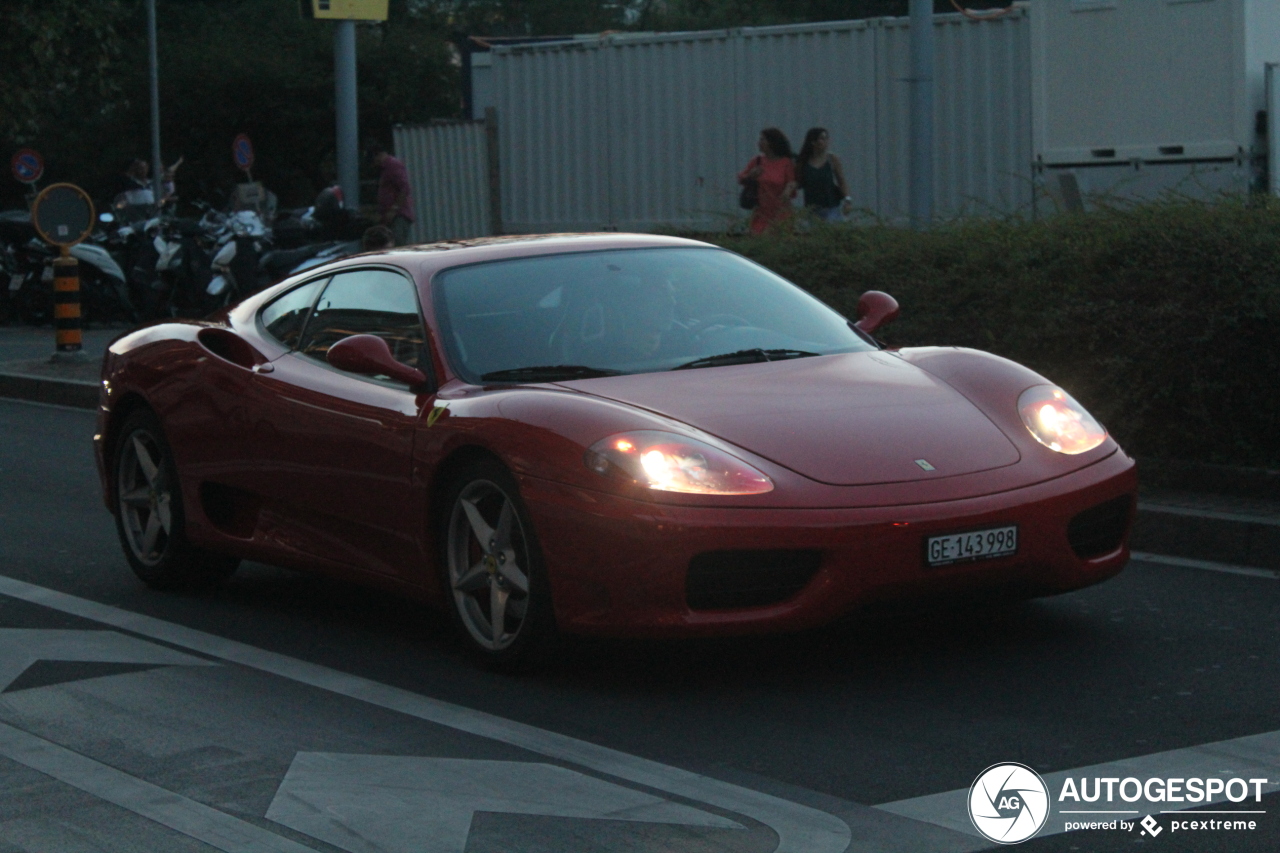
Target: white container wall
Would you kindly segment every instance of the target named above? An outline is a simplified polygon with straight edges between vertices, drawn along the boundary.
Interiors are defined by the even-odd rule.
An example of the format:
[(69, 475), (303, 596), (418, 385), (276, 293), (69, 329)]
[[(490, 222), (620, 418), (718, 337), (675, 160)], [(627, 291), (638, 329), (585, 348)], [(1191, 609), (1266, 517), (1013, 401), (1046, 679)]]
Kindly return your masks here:
[[(1030, 70), (1030, 26), (1024, 11), (981, 23), (959, 15), (935, 16), (934, 121), (934, 214), (943, 219), (963, 215), (1031, 215), (1035, 195), (1033, 183)], [(878, 215), (894, 222), (906, 219), (909, 211), (909, 123), (910, 29), (907, 18), (885, 19), (879, 29), (877, 95)]]
[(661, 222), (696, 222), (707, 228), (726, 228), (721, 212), (736, 207), (736, 166), (732, 155), (737, 132), (732, 120), (734, 105), (727, 95), (734, 90), (735, 42), (724, 31), (619, 42), (602, 51), (608, 59), (607, 171), (609, 175), (610, 219), (587, 226), (607, 225), (624, 230), (641, 230)]
[(1130, 161), (1223, 160), (1249, 153), (1255, 143), (1255, 113), (1264, 109), (1264, 64), (1280, 60), (1280, 2), (1269, 0), (1036, 0), (1033, 9), (1035, 154), (1047, 166), (1126, 163)]
[[(873, 20), (658, 35), (619, 35), (557, 43), (500, 47), (492, 53), (492, 75), (499, 125), (503, 222), (508, 233), (657, 228), (722, 229), (746, 215), (738, 208), (736, 174), (754, 154), (760, 128), (778, 125), (798, 149), (809, 126), (825, 126), (844, 165), (856, 208), (895, 222), (907, 216), (907, 19)], [(1026, 10), (992, 21), (977, 22), (958, 15), (936, 15), (937, 87), (935, 97), (936, 209), (940, 218), (965, 213), (1029, 212), (1033, 200), (1029, 29)]]
[(738, 61), (739, 103), (735, 149), (739, 152), (729, 176), (735, 200), (737, 195), (736, 174), (755, 153), (756, 140), (762, 126), (781, 127), (798, 153), (809, 127), (825, 127), (829, 132), (832, 151), (840, 157), (856, 208), (881, 213), (877, 173), (880, 147), (877, 114), (877, 73), (881, 59), (880, 37), (881, 21), (853, 21), (819, 30), (810, 25), (742, 30)]
[(608, 134), (606, 60), (597, 40), (558, 43), (537, 51), (495, 50), (493, 72), (497, 95), (501, 172), (502, 217), (507, 232), (596, 230), (612, 221), (608, 168), (610, 140)]
[(489, 206), (489, 161), (485, 121), (447, 121), (421, 125), (399, 125), (393, 128), (393, 143), (396, 156), (405, 162), (410, 181), (415, 213), (415, 221), (410, 233), (411, 242), (417, 243), (482, 236), (492, 233)]

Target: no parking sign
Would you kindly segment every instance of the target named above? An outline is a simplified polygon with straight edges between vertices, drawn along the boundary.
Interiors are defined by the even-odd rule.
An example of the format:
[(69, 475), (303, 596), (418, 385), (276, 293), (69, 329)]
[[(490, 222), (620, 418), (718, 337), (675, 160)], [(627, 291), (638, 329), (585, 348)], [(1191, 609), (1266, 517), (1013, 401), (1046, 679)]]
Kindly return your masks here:
[(241, 133), (234, 138), (232, 148), (233, 158), (237, 167), (247, 172), (251, 169), (254, 161), (254, 153), (252, 144), (247, 134)]
[(23, 148), (16, 152), (11, 159), (11, 172), (14, 178), (20, 182), (27, 184), (32, 184), (38, 181), (43, 174), (44, 164), (41, 155), (33, 149)]

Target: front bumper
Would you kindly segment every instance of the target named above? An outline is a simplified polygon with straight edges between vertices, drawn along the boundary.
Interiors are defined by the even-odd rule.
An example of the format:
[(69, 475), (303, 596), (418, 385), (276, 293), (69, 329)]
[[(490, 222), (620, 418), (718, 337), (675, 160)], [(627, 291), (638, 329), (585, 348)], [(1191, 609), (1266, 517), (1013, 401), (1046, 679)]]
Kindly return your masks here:
[[(1063, 592), (1097, 583), (1118, 573), (1128, 561), (1128, 536), (1137, 481), (1133, 460), (1119, 451), (1093, 465), (1047, 482), (982, 497), (903, 506), (818, 509), (763, 509), (687, 507), (650, 503), (527, 477), (520, 482), (547, 566), (559, 628), (570, 633), (621, 636), (704, 636), (794, 630), (829, 622), (875, 601), (967, 594), (985, 590), (1033, 595)], [(686, 579), (691, 559), (710, 550), (817, 549), (822, 553), (817, 571), (798, 593), (779, 603), (734, 609), (694, 610), (687, 604)], [(926, 567), (924, 544), (926, 537), (1011, 524), (1019, 525), (1019, 546), (1015, 555), (934, 568)], [(1077, 556), (1068, 539), (1068, 526), (1079, 513), (1123, 496), (1131, 499), (1117, 547), (1089, 559)]]

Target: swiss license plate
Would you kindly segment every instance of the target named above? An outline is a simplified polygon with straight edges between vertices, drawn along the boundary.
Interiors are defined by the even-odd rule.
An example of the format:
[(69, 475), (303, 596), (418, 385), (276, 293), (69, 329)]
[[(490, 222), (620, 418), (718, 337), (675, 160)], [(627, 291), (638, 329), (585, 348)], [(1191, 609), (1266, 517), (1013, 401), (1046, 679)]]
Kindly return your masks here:
[(926, 560), (928, 566), (934, 567), (1012, 555), (1017, 551), (1018, 529), (1016, 525), (1011, 525), (926, 538)]
[(8, 289), (11, 293), (20, 290), (25, 280), (25, 275), (18, 273), (16, 274), (11, 274), (9, 281)]

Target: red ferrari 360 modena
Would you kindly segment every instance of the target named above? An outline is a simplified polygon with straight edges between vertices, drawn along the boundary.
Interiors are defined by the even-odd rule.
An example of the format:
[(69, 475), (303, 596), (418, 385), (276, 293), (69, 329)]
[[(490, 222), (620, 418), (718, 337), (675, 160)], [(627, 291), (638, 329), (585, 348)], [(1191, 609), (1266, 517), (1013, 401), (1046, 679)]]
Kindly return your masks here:
[(518, 662), (559, 633), (685, 637), (796, 629), (832, 620), (870, 602), (942, 594), (1049, 595), (1098, 583), (1124, 567), (1136, 492), (1135, 464), (1082, 406), (1044, 377), (994, 354), (952, 347), (884, 349), (871, 334), (899, 311), (891, 296), (869, 291), (853, 322), (779, 276), (732, 252), (684, 238), (608, 234), (483, 239), (394, 250), (344, 259), (279, 284), (204, 322), (165, 322), (125, 335), (105, 355), (96, 450), (106, 504), (114, 514), (126, 557), (143, 582), (160, 589), (228, 577), (241, 558), (334, 574), (397, 589), (443, 606), (474, 653), (494, 665)]

